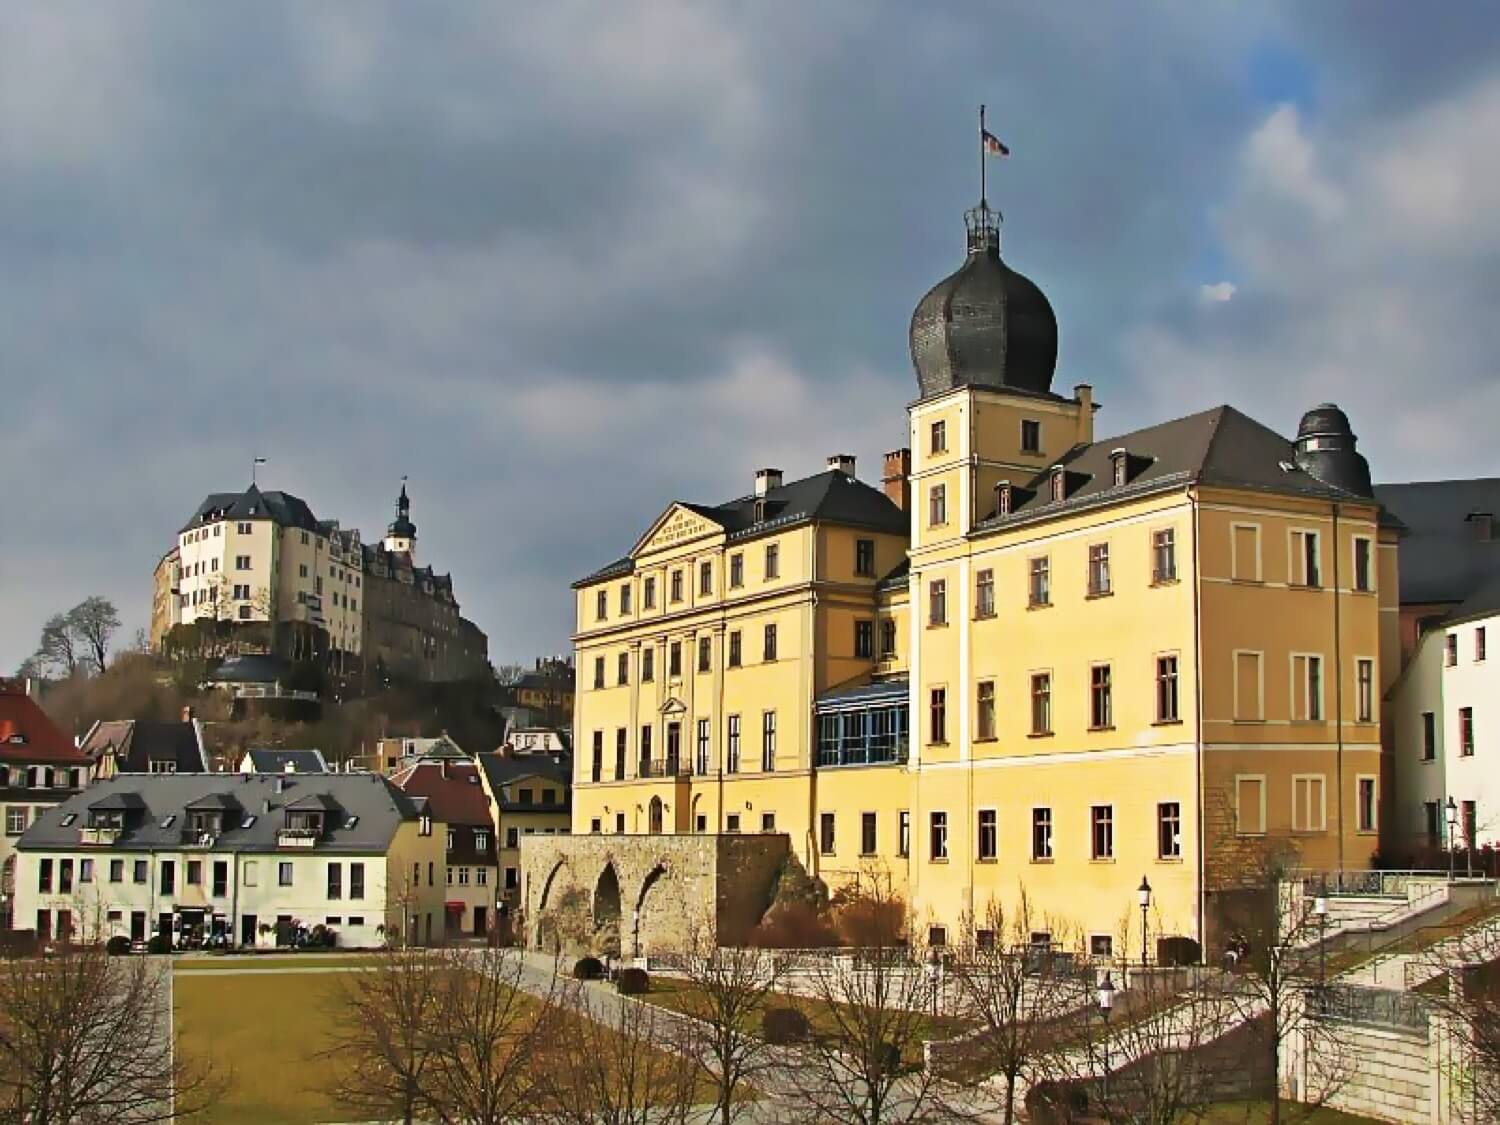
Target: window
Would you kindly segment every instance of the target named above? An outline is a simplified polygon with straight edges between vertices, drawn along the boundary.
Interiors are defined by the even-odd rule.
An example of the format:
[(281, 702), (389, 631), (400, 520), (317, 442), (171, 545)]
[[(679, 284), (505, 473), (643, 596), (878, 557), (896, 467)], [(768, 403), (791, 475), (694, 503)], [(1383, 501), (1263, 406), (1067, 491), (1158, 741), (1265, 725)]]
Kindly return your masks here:
[(993, 809), (982, 809), (978, 811), (977, 858), (981, 861), (994, 861), (998, 854), (998, 838), (997, 811)]
[(27, 806), (8, 806), (6, 813), (6, 835), (16, 836), (21, 834), (26, 830), (29, 811)]
[(592, 732), (590, 773), (590, 781), (597, 783), (602, 780), (603, 731), (597, 730)]
[(780, 578), (779, 560), (779, 544), (768, 544), (765, 549), (764, 562), (764, 576), (767, 580)]
[(175, 862), (170, 860), (162, 860), (160, 866), (159, 893), (165, 896), (173, 895), (175, 891)]
[(656, 580), (654, 576), (648, 576), (643, 581), (643, 608), (648, 609), (654, 609), (656, 602)]
[(1034, 607), (1050, 605), (1050, 561), (1047, 555), (1030, 559), (1029, 565), (1029, 605)]
[(1175, 549), (1175, 532), (1171, 529), (1154, 531), (1152, 545), (1153, 569), (1153, 583), (1169, 583), (1177, 580)]
[(652, 682), (654, 678), (654, 648), (648, 645), (642, 649), (641, 660), (641, 682)]
[(735, 553), (730, 558), (729, 582), (730, 588), (738, 588), (744, 585), (744, 564), (743, 553)]
[(1041, 452), (1041, 439), (1040, 435), (1041, 425), (1039, 420), (1023, 419), (1020, 424), (1020, 443), (1022, 452), (1035, 454)]
[(605, 685), (605, 664), (604, 657), (600, 656), (595, 658), (594, 675), (594, 689), (602, 689)]
[(940, 745), (946, 743), (946, 689), (941, 687), (930, 688), (930, 707), (929, 740), (931, 744)]
[(766, 812), (761, 814), (761, 832), (776, 832), (776, 821), (774, 812)]
[(870, 620), (857, 620), (855, 624), (854, 647), (854, 654), (857, 659), (872, 659), (874, 655), (874, 622)]
[(907, 857), (910, 851), (910, 831), (911, 827), (909, 810), (902, 809), (898, 813), (898, 856)]
[(1458, 636), (1454, 633), (1449, 633), (1445, 639), (1445, 666), (1455, 666), (1457, 662), (1458, 642)]
[(712, 567), (710, 562), (704, 561), (699, 564), (699, 588), (700, 596), (710, 596), (713, 592)]
[[(614, 780), (621, 780), (625, 779), (628, 734), (626, 728), (617, 728), (616, 735), (614, 770)], [(487, 834), (479, 831), (476, 835), (476, 847), (482, 851), (487, 845)]]
[(1364, 592), (1373, 591), (1372, 558), (1372, 544), (1370, 538), (1356, 537), (1353, 541), (1353, 552), (1354, 590)]
[(191, 886), (198, 886), (202, 884), (202, 860), (188, 860), (186, 863), (186, 883)]
[(1053, 833), (1052, 810), (1047, 807), (1037, 807), (1033, 809), (1032, 824), (1032, 862), (1049, 861), (1053, 859)]
[(1108, 544), (1096, 544), (1089, 547), (1088, 572), (1088, 595), (1093, 596), (1102, 596), (1111, 592), (1109, 549)]
[(1099, 664), (1091, 667), (1091, 695), (1090, 724), (1093, 729), (1104, 729), (1113, 727), (1111, 665)]
[[(134, 884), (143, 885), (148, 882), (148, 861), (142, 860), (135, 860), (133, 866), (133, 875), (132, 880)], [(247, 864), (247, 876), (249, 873), (248, 869), (254, 866), (251, 864)], [(254, 885), (252, 880), (247, 880), (247, 885)]]
[(935, 811), (930, 814), (930, 861), (946, 861), (948, 857), (948, 833), (947, 814), (943, 811)]
[(740, 814), (736, 813), (726, 814), (726, 832), (732, 834), (741, 832), (741, 819)]
[(1322, 719), (1322, 699), (1321, 656), (1294, 653), (1292, 658), (1293, 668), (1293, 709), (1292, 718), (1296, 720), (1315, 721)]
[(600, 589), (596, 595), (596, 620), (602, 621), (607, 618), (607, 600), (608, 596), (606, 590)]
[(712, 658), (711, 637), (705, 636), (698, 639), (698, 648), (697, 669), (699, 673), (706, 673), (712, 670)]
[(640, 730), (639, 773), (642, 777), (650, 774), (652, 742), (652, 725), (643, 725)]
[(709, 771), (710, 741), (710, 720), (706, 718), (699, 718), (697, 722), (696, 732), (697, 736), (696, 740), (695, 773), (700, 776), (708, 775)]
[(776, 740), (776, 711), (767, 711), (763, 713), (762, 736), (762, 754), (761, 769), (766, 772), (772, 772), (775, 768)]
[(729, 635), (728, 667), (735, 668), (742, 666), (742, 635), (740, 630), (733, 630)]
[(242, 571), (247, 571), (251, 569), (251, 556), (240, 555), (236, 557), (236, 569)]
[(947, 928), (941, 925), (931, 925), (929, 928), (927, 944), (931, 947), (936, 948), (941, 948), (946, 946)]
[(1473, 850), (1476, 844), (1477, 822), (1477, 806), (1475, 801), (1471, 800), (1462, 801), (1460, 828), (1464, 845), (1468, 849)]
[(670, 580), (670, 600), (674, 603), (680, 603), (683, 599), (683, 572), (679, 569), (671, 571)]
[(591, 819), (590, 824), (590, 834), (600, 834), (602, 831), (602, 822), (601, 818), (596, 817)]
[(1474, 661), (1479, 662), (1486, 660), (1486, 630), (1483, 626), (1475, 628), (1474, 636), (1475, 640), (1474, 653)]
[(1425, 832), (1428, 843), (1432, 845), (1437, 845), (1439, 841), (1439, 805), (1437, 801), (1425, 801), (1424, 806), (1424, 816)]
[(53, 861), (47, 857), (38, 861), (38, 893), (48, 893), (52, 892)]
[(873, 812), (862, 812), (861, 817), (861, 839), (860, 852), (861, 856), (874, 856), (877, 851), (877, 814)]
[(619, 590), (619, 612), (623, 615), (631, 613), (631, 587), (628, 583), (621, 586)]
[(1156, 722), (1177, 722), (1179, 717), (1178, 658), (1175, 654), (1156, 657)]
[(1436, 756), (1436, 728), (1434, 712), (1422, 712), (1422, 761), (1434, 761)]
[(293, 863), (286, 861), (278, 862), (278, 885), (283, 887), (292, 886), (294, 877)]
[(1474, 722), (1473, 709), (1470, 705), (1459, 709), (1458, 715), (1459, 721), (1459, 752), (1461, 757), (1472, 757), (1474, 753)]
[(1324, 777), (1320, 775), (1293, 775), (1293, 831), (1320, 832), (1326, 829), (1326, 810), (1324, 788)]
[(989, 618), (995, 616), (994, 583), (994, 574), (992, 569), (984, 569), (977, 572), (976, 579), (975, 602), (975, 618)]
[(1357, 721), (1369, 723), (1374, 721), (1373, 683), (1374, 661), (1367, 658), (1358, 658), (1356, 662), (1356, 699)]
[(1357, 782), (1357, 816), (1358, 832), (1374, 832), (1377, 828), (1377, 782), (1375, 777), (1358, 777)]
[(669, 646), (669, 675), (674, 678), (682, 676), (681, 648), (681, 642), (673, 641)]
[(1231, 528), (1231, 578), (1237, 581), (1261, 581), (1260, 537), (1260, 527), (1254, 524), (1234, 524)]
[(875, 550), (875, 543), (873, 539), (861, 538), (856, 540), (855, 571), (857, 575), (867, 577), (874, 577), (876, 565)]
[(1312, 588), (1321, 586), (1319, 533), (1314, 531), (1292, 531), (1291, 536), (1293, 555), (1291, 573), (1291, 584)]
[(518, 848), (519, 844), (519, 830), (515, 827), (507, 827), (506, 831), (505, 848), (512, 849)]
[(1094, 860), (1107, 860), (1113, 858), (1113, 809), (1111, 805), (1096, 805), (1091, 807), (1091, 855)]
[(995, 695), (995, 684), (993, 680), (979, 681), (976, 690), (976, 740), (990, 740), (996, 738)]
[(1158, 857), (1162, 859), (1179, 859), (1182, 855), (1181, 820), (1181, 806), (1179, 802), (1162, 802), (1157, 804), (1157, 815)]
[(894, 619), (884, 619), (881, 624), (881, 659), (890, 659), (895, 657), (897, 648), (897, 625)]
[(945, 485), (939, 484), (931, 487), (929, 491), (929, 525), (936, 526), (946, 524), (947, 520), (946, 503), (946, 490)]
[(349, 893), (350, 900), (362, 900), (365, 896), (365, 867), (363, 862), (353, 862), (350, 864)]
[(929, 582), (929, 626), (934, 627), (947, 625), (946, 606), (946, 580), (936, 579)]
[(727, 754), (726, 769), (728, 773), (738, 773), (740, 768), (741, 736), (741, 724), (740, 715), (728, 715), (727, 722)]
[(457, 881), (460, 886), (465, 886), (470, 884), (470, 875), (471, 869), (465, 866), (457, 868)]
[(929, 453), (934, 454), (939, 454), (947, 451), (946, 438), (946, 421), (939, 420), (930, 424), (930, 440)]
[(1031, 680), (1031, 734), (1036, 735), (1051, 734), (1051, 673), (1032, 673)]
[(621, 652), (617, 658), (617, 684), (622, 686), (628, 684), (629, 676), (629, 656), (628, 652)]
[(1263, 697), (1262, 654), (1258, 652), (1238, 650), (1233, 653), (1235, 671), (1234, 690), (1234, 718), (1238, 721), (1258, 721), (1264, 718)]
[(775, 661), (777, 657), (777, 625), (768, 623), (764, 628), (763, 639), (763, 660), (767, 662)]
[(328, 863), (327, 868), (327, 898), (331, 900), (338, 900), (342, 898), (342, 863)]
[(819, 816), (819, 838), (820, 854), (825, 855), (831, 855), (835, 854), (836, 837), (835, 833), (836, 825), (835, 814), (831, 812), (822, 812)]
[(94, 860), (91, 858), (83, 858), (79, 860), (79, 883), (90, 883), (94, 881)]
[(124, 879), (124, 861), (120, 859), (113, 859), (110, 861), (109, 874), (109, 881), (112, 883), (122, 883)]

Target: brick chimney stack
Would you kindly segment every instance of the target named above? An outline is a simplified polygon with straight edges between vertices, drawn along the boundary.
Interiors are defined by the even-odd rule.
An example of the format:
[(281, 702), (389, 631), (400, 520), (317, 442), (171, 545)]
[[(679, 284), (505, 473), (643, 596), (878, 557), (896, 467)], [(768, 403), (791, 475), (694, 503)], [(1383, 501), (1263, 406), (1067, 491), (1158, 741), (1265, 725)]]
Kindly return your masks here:
[(911, 452), (908, 447), (886, 453), (884, 460), (884, 472), (882, 478), (882, 483), (884, 494), (905, 512), (910, 509), (910, 492)]

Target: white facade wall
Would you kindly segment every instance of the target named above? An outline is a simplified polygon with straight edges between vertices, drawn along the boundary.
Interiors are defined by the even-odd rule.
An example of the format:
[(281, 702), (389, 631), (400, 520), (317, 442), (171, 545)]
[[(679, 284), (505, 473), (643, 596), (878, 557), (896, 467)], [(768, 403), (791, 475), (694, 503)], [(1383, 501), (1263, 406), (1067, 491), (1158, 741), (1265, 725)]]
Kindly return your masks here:
[[(1440, 839), (1435, 842), (1442, 843), (1441, 808), (1446, 797), (1445, 744), (1442, 699), (1443, 667), (1443, 643), (1441, 633), (1434, 631), (1423, 638), (1393, 691), (1392, 706), (1394, 730), (1394, 768), (1396, 788), (1393, 829), (1408, 843), (1426, 843), (1428, 830), (1426, 804), (1432, 801), (1438, 809)], [(1424, 712), (1433, 714), (1435, 748), (1432, 760), (1424, 760)]]
[[(1445, 630), (1445, 656), (1448, 636), (1456, 639), (1456, 659), (1450, 667), (1445, 660), (1442, 669), (1442, 736), (1447, 789), (1461, 809), (1465, 802), (1475, 802), (1476, 846), (1500, 844), (1500, 728), (1500, 649), (1493, 658), (1488, 656), (1488, 645), (1500, 642), (1500, 615), (1449, 626)], [(1466, 756), (1460, 737), (1462, 714), (1465, 708), (1471, 709), (1474, 731), (1472, 756)], [(1475, 647), (1480, 630), (1484, 631), (1486, 650), (1482, 658)]]
[[(266, 621), (274, 600), (275, 524), (269, 520), (237, 521), (221, 520), (179, 534), (179, 573), (178, 619), (185, 624), (204, 619)], [(249, 587), (249, 598), (233, 599), (234, 586)], [(248, 565), (242, 569), (238, 562), (248, 558)]]

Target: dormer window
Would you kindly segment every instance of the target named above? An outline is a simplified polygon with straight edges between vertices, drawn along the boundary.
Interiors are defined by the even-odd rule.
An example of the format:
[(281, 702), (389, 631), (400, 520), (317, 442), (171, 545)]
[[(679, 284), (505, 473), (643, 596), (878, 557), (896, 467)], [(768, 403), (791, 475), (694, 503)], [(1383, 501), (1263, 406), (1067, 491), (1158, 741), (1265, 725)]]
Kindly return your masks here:
[(1051, 469), (1051, 501), (1060, 502), (1066, 499), (1066, 475), (1064, 467), (1058, 464)]
[(757, 499), (754, 503), (753, 516), (754, 522), (758, 524), (765, 522), (767, 511), (767, 505), (765, 500), (761, 499)]
[(1118, 448), (1110, 452), (1110, 457), (1112, 464), (1112, 482), (1114, 487), (1120, 487), (1127, 483), (1128, 477), (1128, 452), (1122, 448)]
[(87, 823), (88, 828), (123, 829), (124, 825), (124, 812), (120, 810), (90, 810)]
[(996, 506), (998, 515), (1005, 516), (1011, 514), (1013, 502), (1013, 489), (1010, 481), (1002, 480), (996, 486)]
[(222, 833), (223, 827), (223, 815), (221, 811), (194, 811), (189, 814), (189, 828), (191, 833), (197, 836), (216, 836)]

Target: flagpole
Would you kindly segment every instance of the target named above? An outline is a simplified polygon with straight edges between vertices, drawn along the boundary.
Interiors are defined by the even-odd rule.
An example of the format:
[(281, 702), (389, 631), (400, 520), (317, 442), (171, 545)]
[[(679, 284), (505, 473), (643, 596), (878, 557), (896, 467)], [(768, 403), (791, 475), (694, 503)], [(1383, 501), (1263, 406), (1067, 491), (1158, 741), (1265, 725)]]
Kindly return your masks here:
[(985, 105), (981, 104), (979, 109), (980, 137), (981, 142), (979, 147), (981, 176), (981, 206), (987, 205), (987, 180), (986, 157), (984, 141), (985, 125)]

